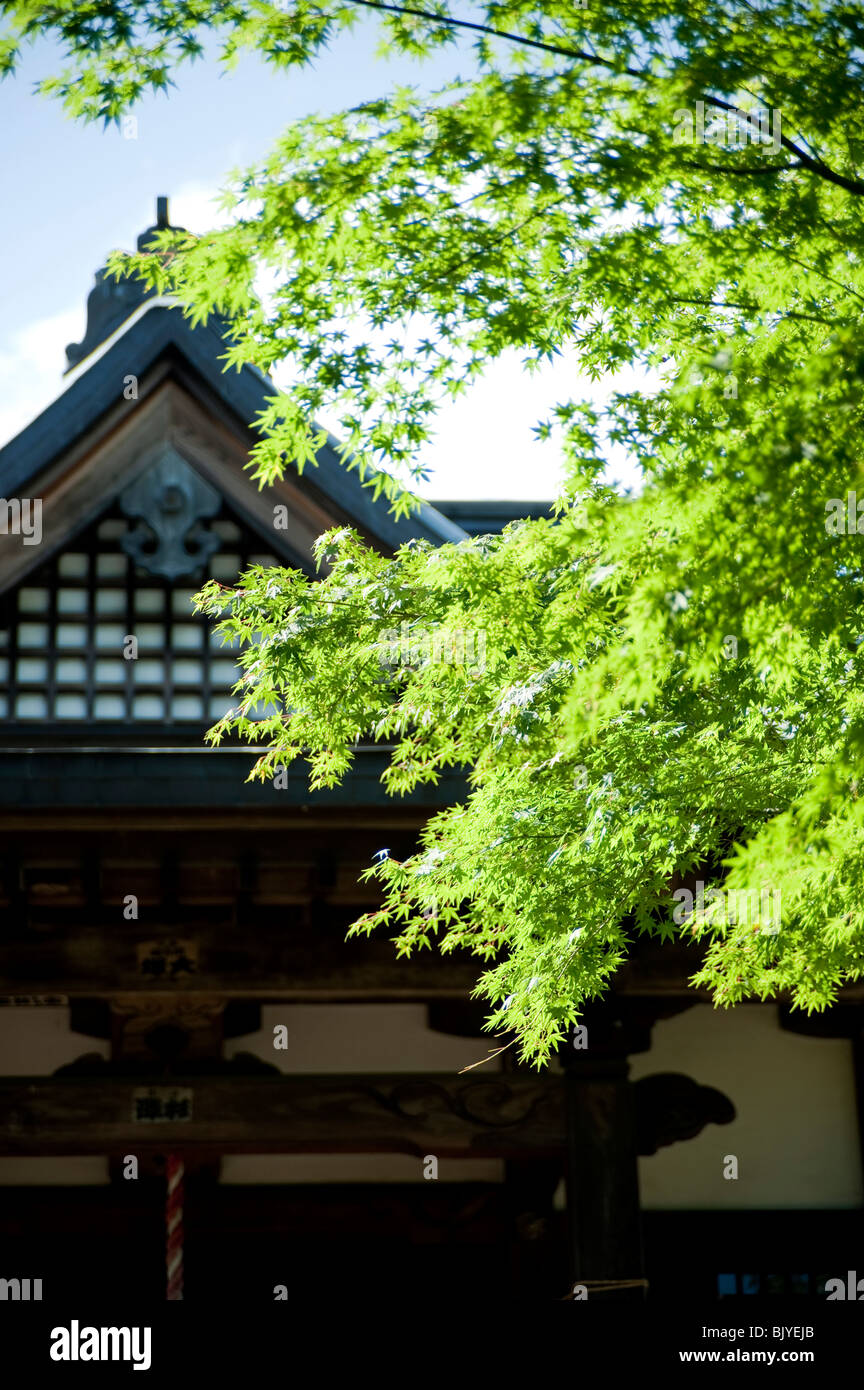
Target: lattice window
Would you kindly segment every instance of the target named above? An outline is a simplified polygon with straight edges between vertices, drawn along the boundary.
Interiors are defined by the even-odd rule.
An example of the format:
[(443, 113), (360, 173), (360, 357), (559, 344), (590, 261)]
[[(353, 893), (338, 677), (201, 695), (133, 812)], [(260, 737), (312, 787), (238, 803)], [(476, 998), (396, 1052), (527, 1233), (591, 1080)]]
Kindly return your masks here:
[[(190, 599), (207, 576), (229, 584), (251, 563), (270, 565), (279, 563), (225, 506), (206, 526), (219, 540), (219, 546), (199, 572), (179, 582), (156, 578), (142, 569), (121, 549), (120, 538), (135, 524), (114, 508), (1, 601), (0, 612), (0, 717), (11, 722), (87, 722), (208, 723), (220, 717), (231, 704), (230, 690), (239, 673), (235, 652), (223, 645), (204, 617), (193, 613)], [(130, 634), (138, 639), (137, 659), (124, 659), (124, 646)]]

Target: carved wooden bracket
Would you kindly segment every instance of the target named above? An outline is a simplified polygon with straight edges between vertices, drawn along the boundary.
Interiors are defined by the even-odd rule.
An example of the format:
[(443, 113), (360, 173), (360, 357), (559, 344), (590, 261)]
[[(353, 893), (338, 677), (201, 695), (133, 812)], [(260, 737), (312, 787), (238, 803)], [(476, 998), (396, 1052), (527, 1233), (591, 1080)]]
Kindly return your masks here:
[(659, 1148), (696, 1137), (708, 1123), (729, 1124), (736, 1118), (736, 1111), (731, 1101), (719, 1090), (700, 1084), (683, 1074), (661, 1073), (641, 1079), (633, 1084), (636, 1122), (636, 1148), (639, 1155), (646, 1156), (656, 1153)]

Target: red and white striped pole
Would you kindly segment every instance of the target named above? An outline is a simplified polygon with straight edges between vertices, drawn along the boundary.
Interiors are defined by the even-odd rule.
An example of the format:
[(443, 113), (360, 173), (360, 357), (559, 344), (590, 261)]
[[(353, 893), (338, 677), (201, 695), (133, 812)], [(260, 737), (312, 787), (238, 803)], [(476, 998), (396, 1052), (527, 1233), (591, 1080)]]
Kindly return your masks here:
[(166, 1301), (183, 1301), (183, 1234), (184, 1163), (181, 1156), (170, 1154), (166, 1160)]

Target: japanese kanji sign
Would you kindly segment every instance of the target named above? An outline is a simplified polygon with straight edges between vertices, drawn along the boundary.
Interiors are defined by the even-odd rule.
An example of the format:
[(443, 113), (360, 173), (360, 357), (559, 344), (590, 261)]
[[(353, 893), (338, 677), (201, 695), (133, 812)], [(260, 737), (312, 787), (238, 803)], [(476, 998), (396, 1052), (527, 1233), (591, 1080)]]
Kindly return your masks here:
[(188, 938), (163, 938), (139, 943), (136, 948), (139, 974), (152, 979), (173, 980), (196, 973), (198, 962), (198, 943)]
[(135, 1089), (132, 1094), (132, 1120), (137, 1123), (169, 1123), (191, 1120), (193, 1093), (192, 1089), (166, 1086), (154, 1086)]

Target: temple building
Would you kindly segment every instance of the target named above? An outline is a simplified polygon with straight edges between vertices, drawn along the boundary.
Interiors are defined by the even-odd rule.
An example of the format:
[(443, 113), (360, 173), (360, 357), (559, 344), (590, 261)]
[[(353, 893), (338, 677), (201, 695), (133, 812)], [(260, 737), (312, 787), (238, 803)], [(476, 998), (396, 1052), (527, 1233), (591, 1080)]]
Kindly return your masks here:
[[(441, 502), (396, 521), (325, 444), (314, 466), (259, 490), (245, 467), (272, 383), (253, 366), (225, 373), (221, 324), (191, 326), (174, 302), (100, 271), (57, 398), (0, 453), (0, 1279), (41, 1281), (41, 1300), (64, 1308), (84, 1288), (96, 1304), (119, 1287), (143, 1303), (183, 1296), (188, 1302), (322, 1298), (362, 1281), (384, 1298), (427, 1287), (461, 1299), (492, 1289), (505, 1298), (640, 1300), (819, 1292), (861, 1260), (864, 987), (846, 989), (833, 1009), (809, 1019), (776, 1002), (720, 1011), (687, 984), (699, 961), (693, 948), (639, 944), (608, 995), (545, 1071), (519, 1066), (509, 1053), (477, 1067), (492, 1045), (470, 993), (483, 964), (466, 954), (398, 959), (387, 936), (345, 942), (346, 928), (377, 899), (360, 876), (380, 849), (409, 854), (427, 817), (467, 794), (456, 774), (399, 801), (386, 797), (380, 782), (387, 751), (364, 746), (341, 788), (311, 793), (300, 764), (278, 786), (245, 781), (256, 753), (244, 744), (206, 748), (203, 734), (230, 707), (237, 657), (193, 610), (190, 598), (208, 576), (230, 585), (250, 562), (312, 569), (312, 543), (328, 527), (349, 524), (387, 555), (408, 540), (457, 541), (548, 510), (536, 502)], [(176, 1208), (166, 1276), (166, 1203)], [(169, 226), (167, 200), (158, 199), (156, 226)]]

